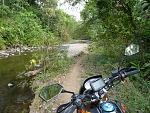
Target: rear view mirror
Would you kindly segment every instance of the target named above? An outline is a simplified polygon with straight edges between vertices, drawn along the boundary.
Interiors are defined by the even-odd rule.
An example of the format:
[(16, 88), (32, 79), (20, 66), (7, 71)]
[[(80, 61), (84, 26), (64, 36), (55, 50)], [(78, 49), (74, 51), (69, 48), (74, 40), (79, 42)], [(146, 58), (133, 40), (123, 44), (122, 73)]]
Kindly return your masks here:
[(125, 50), (125, 54), (126, 56), (130, 56), (139, 52), (139, 46), (134, 44), (132, 44), (128, 46)]
[(45, 101), (46, 102), (48, 102), (52, 99), (56, 97), (62, 92), (63, 88), (60, 84), (51, 84), (53, 85), (46, 86), (42, 88), (40, 92), (39, 97)]

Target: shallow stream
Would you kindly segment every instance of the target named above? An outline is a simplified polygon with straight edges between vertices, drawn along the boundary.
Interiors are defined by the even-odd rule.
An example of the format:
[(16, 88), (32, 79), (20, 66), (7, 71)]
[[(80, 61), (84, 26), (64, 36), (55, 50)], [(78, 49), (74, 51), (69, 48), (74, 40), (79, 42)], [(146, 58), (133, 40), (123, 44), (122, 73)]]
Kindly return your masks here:
[[(26, 111), (22, 113), (27, 113), (29, 112), (29, 106), (33, 97), (33, 94), (30, 88), (26, 86), (24, 87), (22, 87), (26, 81), (25, 78), (19, 78), (18, 75), (24, 71), (25, 71), (25, 66), (32, 58), (32, 53), (30, 52), (27, 53), (22, 53), (21, 55), (5, 58), (0, 59), (0, 113), (21, 113), (23, 112), (21, 111)], [(9, 87), (8, 85), (13, 85)]]

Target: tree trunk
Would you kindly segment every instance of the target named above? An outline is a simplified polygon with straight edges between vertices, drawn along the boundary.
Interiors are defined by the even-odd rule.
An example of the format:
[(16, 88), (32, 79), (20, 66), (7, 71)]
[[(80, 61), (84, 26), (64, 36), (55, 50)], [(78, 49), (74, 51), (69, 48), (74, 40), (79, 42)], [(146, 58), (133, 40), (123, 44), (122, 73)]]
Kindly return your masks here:
[(3, 1), (3, 7), (4, 5), (4, 0)]

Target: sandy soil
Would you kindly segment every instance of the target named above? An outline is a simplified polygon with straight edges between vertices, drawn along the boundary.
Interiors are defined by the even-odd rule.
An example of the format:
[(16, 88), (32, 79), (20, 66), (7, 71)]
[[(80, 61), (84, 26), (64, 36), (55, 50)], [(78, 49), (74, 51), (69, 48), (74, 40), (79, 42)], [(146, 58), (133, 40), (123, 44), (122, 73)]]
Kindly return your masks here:
[[(83, 71), (81, 63), (84, 57), (84, 56), (77, 58), (76, 61), (75, 65), (73, 66), (72, 67), (61, 85), (65, 88), (64, 89), (75, 92), (76, 94), (77, 92), (78, 94), (79, 90), (81, 83), (81, 76), (84, 72), (84, 69)], [(62, 96), (61, 100), (64, 104), (65, 103), (71, 100), (70, 99), (71, 94), (65, 93), (63, 94), (61, 94), (61, 98)]]

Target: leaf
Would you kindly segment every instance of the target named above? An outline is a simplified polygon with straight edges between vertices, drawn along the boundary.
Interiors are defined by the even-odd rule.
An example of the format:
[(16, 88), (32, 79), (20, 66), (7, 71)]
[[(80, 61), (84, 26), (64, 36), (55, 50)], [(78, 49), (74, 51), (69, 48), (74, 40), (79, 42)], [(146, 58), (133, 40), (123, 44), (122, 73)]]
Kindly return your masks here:
[(146, 63), (145, 62), (144, 67), (150, 67), (150, 61)]

